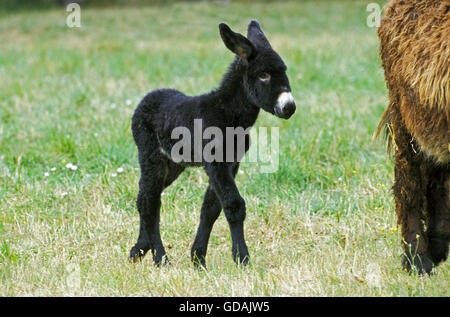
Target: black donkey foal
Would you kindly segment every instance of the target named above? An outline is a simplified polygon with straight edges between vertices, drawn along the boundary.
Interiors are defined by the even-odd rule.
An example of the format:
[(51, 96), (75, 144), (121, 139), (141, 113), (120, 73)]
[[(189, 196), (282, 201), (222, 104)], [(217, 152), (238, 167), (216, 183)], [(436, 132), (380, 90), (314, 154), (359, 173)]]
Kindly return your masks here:
[[(225, 129), (229, 127), (247, 129), (254, 124), (261, 109), (287, 120), (295, 111), (296, 107), (292, 96), (284, 62), (272, 48), (256, 20), (249, 22), (247, 38), (240, 34), (234, 32), (225, 24), (221, 23), (219, 27), (221, 37), (226, 47), (237, 55), (222, 80), (219, 88), (203, 95), (192, 97), (172, 89), (162, 89), (153, 91), (146, 95), (137, 107), (132, 119), (132, 132), (138, 150), (141, 175), (137, 200), (137, 207), (140, 217), (140, 225), (138, 241), (129, 253), (130, 260), (135, 261), (141, 259), (150, 249), (156, 266), (167, 261), (166, 253), (161, 240), (159, 227), (161, 202), (160, 198), (162, 191), (174, 181), (187, 166), (203, 166), (209, 178), (209, 184), (203, 202), (198, 230), (191, 252), (191, 259), (196, 266), (205, 266), (205, 258), (210, 232), (222, 208), (230, 227), (232, 241), (232, 253), (234, 261), (246, 265), (250, 259), (245, 240), (243, 223), (246, 213), (245, 202), (239, 192), (234, 179), (239, 167), (240, 157), (234, 155), (231, 160), (222, 161), (218, 160), (193, 160), (195, 149), (188, 153), (183, 153), (183, 159), (174, 158), (172, 151), (176, 142), (173, 137), (173, 130), (179, 126), (194, 132), (194, 120), (201, 121), (203, 130), (209, 127), (215, 127), (223, 131), (222, 152), (230, 151), (228, 144), (236, 140), (227, 139)], [(245, 152), (250, 144), (247, 133), (245, 144)], [(230, 150), (236, 150), (235, 146)]]

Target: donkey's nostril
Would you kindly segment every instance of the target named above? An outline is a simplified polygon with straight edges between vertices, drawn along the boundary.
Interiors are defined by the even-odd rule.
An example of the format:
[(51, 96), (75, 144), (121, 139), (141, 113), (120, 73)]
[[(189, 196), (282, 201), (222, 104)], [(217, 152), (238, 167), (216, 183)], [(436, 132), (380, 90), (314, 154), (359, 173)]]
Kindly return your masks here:
[(296, 110), (296, 106), (294, 102), (290, 102), (284, 106), (282, 110), (283, 114), (287, 116), (291, 116), (295, 111)]
[(290, 117), (295, 111), (296, 108), (294, 100), (292, 94), (289, 92), (283, 92), (279, 95), (275, 109), (275, 114), (279, 117), (286, 119)]

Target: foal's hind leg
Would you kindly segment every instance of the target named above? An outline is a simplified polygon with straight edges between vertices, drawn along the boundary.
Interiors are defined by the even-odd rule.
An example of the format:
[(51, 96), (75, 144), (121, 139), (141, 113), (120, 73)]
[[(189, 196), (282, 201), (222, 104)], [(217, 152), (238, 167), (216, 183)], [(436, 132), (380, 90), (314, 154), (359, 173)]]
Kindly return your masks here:
[(168, 166), (167, 159), (160, 150), (160, 146), (157, 137), (153, 131), (148, 128), (141, 118), (138, 111), (133, 118), (132, 128), (133, 134), (138, 150), (141, 173), (141, 177), (139, 183), (139, 191), (137, 199), (137, 207), (140, 217), (140, 227), (138, 240), (134, 247), (130, 251), (130, 260), (135, 261), (139, 260), (151, 249), (154, 262), (159, 265), (166, 253), (162, 244), (159, 225), (161, 200), (160, 197), (168, 175)]
[(167, 167), (163, 160), (155, 162), (149, 162), (143, 166), (141, 163), (141, 178), (139, 182), (139, 191), (137, 201), (137, 207), (140, 217), (140, 228), (138, 240), (135, 246), (130, 250), (130, 259), (134, 261), (140, 260), (150, 249), (155, 263), (159, 265), (166, 254), (165, 250), (161, 241), (159, 224), (160, 218), (160, 210), (161, 202), (160, 198), (165, 180)]
[(136, 244), (130, 251), (130, 259), (134, 262), (141, 259), (150, 249), (156, 266), (161, 263), (163, 258), (168, 262), (165, 250), (161, 241), (159, 224), (160, 220), (161, 194), (163, 189), (170, 185), (180, 174), (184, 169), (184, 167), (176, 164), (164, 157), (158, 151), (152, 155), (144, 151), (140, 152), (141, 178), (139, 184), (139, 191), (137, 201), (137, 206), (140, 217), (140, 227), (138, 240)]

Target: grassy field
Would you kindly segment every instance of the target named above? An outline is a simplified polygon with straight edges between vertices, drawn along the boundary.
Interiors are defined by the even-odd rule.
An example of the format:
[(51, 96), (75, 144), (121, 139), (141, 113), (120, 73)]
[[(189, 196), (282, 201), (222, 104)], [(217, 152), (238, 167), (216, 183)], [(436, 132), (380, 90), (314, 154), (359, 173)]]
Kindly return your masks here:
[[(450, 296), (450, 267), (448, 262), (437, 268), (434, 275), (422, 277), (404, 272), (400, 266), (401, 244), (392, 198), (393, 163), (381, 140), (372, 140), (373, 133), (388, 100), (379, 58), (376, 29), (366, 26), (368, 1), (287, 1), (278, 3), (232, 3), (226, 6), (206, 3), (181, 3), (165, 6), (98, 8), (81, 8), (81, 28), (70, 28), (65, 25), (67, 13), (63, 8), (36, 11), (0, 12), (0, 296), (343, 296)], [(201, 169), (190, 169), (164, 192), (161, 214), (162, 238), (172, 265), (156, 269), (148, 256), (139, 264), (128, 264), (128, 253), (137, 238), (139, 218), (135, 206), (139, 176), (137, 153), (130, 131), (131, 114), (139, 101), (151, 89), (170, 87), (192, 94), (204, 93), (217, 86), (233, 56), (224, 46), (218, 33), (218, 24), (225, 21), (236, 31), (244, 33), (251, 17), (258, 19), (274, 47), (286, 62), (298, 111), (288, 122), (261, 112), (256, 127), (280, 127), (280, 153), (278, 172), (263, 174), (254, 163), (244, 164), (237, 178), (238, 186), (247, 203), (246, 234), (252, 265), (244, 268), (235, 265), (231, 257), (231, 241), (227, 223), (222, 214), (213, 229), (207, 257), (208, 271), (196, 271), (190, 262), (189, 253), (198, 223), (201, 203), (208, 179)]]

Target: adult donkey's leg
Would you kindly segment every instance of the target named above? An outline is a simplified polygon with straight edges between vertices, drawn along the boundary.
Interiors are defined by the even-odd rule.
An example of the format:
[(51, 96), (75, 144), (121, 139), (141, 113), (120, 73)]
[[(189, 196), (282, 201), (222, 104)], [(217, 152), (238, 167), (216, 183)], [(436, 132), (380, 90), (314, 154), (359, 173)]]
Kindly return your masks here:
[(245, 202), (238, 190), (234, 180), (233, 170), (234, 164), (218, 163), (213, 163), (206, 166), (206, 171), (210, 179), (210, 183), (222, 206), (227, 220), (229, 224), (232, 241), (232, 253), (234, 261), (238, 263), (238, 258), (239, 256), (239, 263), (246, 265), (249, 261), (249, 255), (247, 246), (244, 237), (244, 229), (243, 225), (246, 214)]
[(427, 177), (424, 171), (426, 164), (426, 159), (422, 153), (416, 153), (413, 147), (418, 148), (417, 144), (411, 143), (412, 137), (407, 130), (404, 124), (401, 116), (397, 113), (393, 112), (392, 119), (392, 124), (396, 146), (395, 153), (395, 180), (393, 188), (398, 223), (401, 225), (401, 232), (404, 243), (403, 247), (405, 252), (403, 259), (403, 265), (406, 270), (410, 271), (414, 266), (420, 274), (426, 273), (430, 273), (432, 269), (432, 263), (429, 257), (428, 250), (428, 242), (424, 232), (423, 217), (426, 207), (427, 181)]
[(429, 222), (427, 228), (427, 234), (429, 246), (429, 253), (432, 261), (436, 265), (447, 259), (449, 251), (450, 235), (450, 169), (447, 167), (436, 167), (433, 174), (430, 175), (430, 184), (428, 188), (428, 194), (427, 198), (428, 202), (428, 210)]

